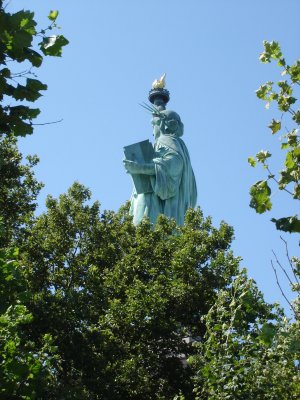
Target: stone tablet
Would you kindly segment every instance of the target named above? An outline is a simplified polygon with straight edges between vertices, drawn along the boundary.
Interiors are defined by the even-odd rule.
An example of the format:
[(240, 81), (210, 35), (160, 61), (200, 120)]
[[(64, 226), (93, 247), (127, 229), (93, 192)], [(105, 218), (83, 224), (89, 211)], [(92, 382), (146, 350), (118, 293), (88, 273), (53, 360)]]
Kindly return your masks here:
[[(134, 161), (140, 164), (143, 164), (151, 162), (154, 156), (154, 150), (152, 145), (149, 140), (146, 140), (124, 147), (124, 155), (127, 160)], [(150, 180), (150, 176), (142, 174), (133, 174), (132, 177), (136, 192), (139, 194), (144, 193), (149, 193), (153, 192)]]

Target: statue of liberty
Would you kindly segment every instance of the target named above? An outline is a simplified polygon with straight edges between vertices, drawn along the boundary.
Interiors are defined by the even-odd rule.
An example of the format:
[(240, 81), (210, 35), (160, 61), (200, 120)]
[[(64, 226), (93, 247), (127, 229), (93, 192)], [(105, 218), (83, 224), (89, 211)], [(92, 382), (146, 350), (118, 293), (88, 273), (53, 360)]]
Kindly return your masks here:
[[(126, 150), (124, 164), (127, 171), (132, 177), (135, 185), (131, 199), (130, 213), (133, 217), (133, 223), (136, 225), (140, 223), (143, 217), (148, 217), (154, 225), (160, 213), (174, 219), (178, 225), (183, 225), (185, 214), (188, 208), (194, 208), (197, 200), (197, 192), (196, 183), (187, 148), (185, 144), (181, 138), (184, 130), (184, 126), (179, 116), (175, 111), (167, 110), (166, 105), (170, 98), (168, 90), (165, 89), (165, 74), (161, 79), (153, 82), (152, 89), (149, 94), (149, 100), (153, 105), (144, 105), (152, 114), (152, 118), (153, 134), (155, 139), (154, 150), (151, 156), (148, 156), (148, 160), (132, 157), (128, 160)], [(149, 184), (146, 189), (140, 188), (138, 179), (148, 180)]]

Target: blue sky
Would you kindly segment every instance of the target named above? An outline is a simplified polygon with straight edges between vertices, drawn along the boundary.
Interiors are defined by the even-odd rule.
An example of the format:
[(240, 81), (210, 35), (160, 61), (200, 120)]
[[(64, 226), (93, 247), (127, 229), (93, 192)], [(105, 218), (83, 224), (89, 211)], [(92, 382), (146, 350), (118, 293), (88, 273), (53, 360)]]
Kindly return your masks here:
[[(138, 104), (146, 100), (153, 80), (166, 72), (168, 89), (171, 95), (169, 107), (179, 113), (185, 126), (184, 139), (189, 149), (198, 187), (198, 204), (206, 215), (212, 215), (215, 226), (224, 220), (235, 228), (234, 253), (243, 257), (242, 266), (248, 267), (249, 275), (254, 278), (268, 301), (279, 301), (285, 305), (275, 280), (270, 262), (273, 249), (284, 264), (286, 260), (284, 246), (269, 218), (295, 214), (297, 205), (288, 196), (275, 190), (273, 198), (274, 208), (270, 213), (260, 216), (249, 208), (249, 188), (254, 182), (263, 178), (264, 170), (250, 168), (246, 159), (263, 148), (273, 152), (273, 168), (276, 172), (281, 167), (282, 157), (277, 138), (272, 136), (266, 125), (279, 114), (273, 106), (267, 111), (263, 103), (256, 98), (255, 91), (264, 81), (281, 79), (279, 69), (274, 65), (263, 65), (257, 60), (264, 40), (278, 40), (289, 64), (299, 58), (300, 28), (299, 22), (300, 4), (299, 0), (254, 0), (250, 1), (228, 0), (166, 0), (162, 1), (114, 0), (107, 1), (87, 0), (83, 2), (49, 0), (11, 0), (9, 10), (32, 9), (42, 27), (46, 25), (49, 10), (58, 9), (60, 13), (58, 20), (62, 32), (70, 41), (61, 59), (47, 58), (37, 75), (49, 88), (37, 105), (43, 110), (37, 122), (43, 123), (63, 118), (63, 122), (55, 125), (37, 126), (33, 135), (21, 141), (21, 148), (24, 154), (36, 153), (42, 158), (35, 174), (46, 184), (39, 198), (41, 212), (47, 193), (56, 196), (66, 191), (76, 179), (92, 190), (94, 200), (100, 200), (103, 209), (117, 210), (131, 195), (132, 184), (122, 165), (123, 146), (152, 137), (150, 117)], [(291, 255), (298, 253), (297, 238), (284, 234), (289, 243)], [(288, 292), (288, 286), (281, 276), (283, 288)]]

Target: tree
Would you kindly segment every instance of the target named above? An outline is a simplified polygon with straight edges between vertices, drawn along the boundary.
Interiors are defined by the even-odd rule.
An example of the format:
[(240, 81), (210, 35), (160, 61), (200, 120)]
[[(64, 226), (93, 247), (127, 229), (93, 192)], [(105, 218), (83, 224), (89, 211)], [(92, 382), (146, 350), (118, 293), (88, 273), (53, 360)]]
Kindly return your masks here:
[[(241, 271), (229, 287), (219, 290), (215, 304), (203, 318), (206, 324), (206, 331), (203, 342), (194, 344), (199, 352), (187, 360), (196, 372), (194, 376), (196, 399), (264, 399), (281, 400), (296, 399), (300, 397), (299, 351), (300, 347), (299, 328), (299, 295), (294, 304), (295, 322), (289, 321), (280, 309), (266, 305), (254, 282), (246, 278), (245, 271)], [(285, 191), (295, 199), (299, 200), (299, 138), (297, 129), (293, 129), (284, 136), (286, 140), (282, 145), (282, 150), (287, 150), (284, 169), (279, 173), (279, 179), (272, 173), (267, 160), (272, 156), (268, 151), (260, 151), (255, 158), (251, 157), (247, 160), (254, 167), (259, 161), (268, 172), (267, 179), (256, 183), (250, 188), (251, 201), (250, 205), (260, 214), (272, 208), (270, 197), (271, 193), (270, 182), (275, 182), (279, 189)], [(298, 60), (293, 66), (287, 66), (277, 42), (264, 42), (265, 50), (260, 56), (261, 62), (268, 62), (272, 59), (277, 60), (279, 65), (284, 67), (284, 75), (290, 76), (290, 81), (278, 81), (279, 92), (275, 91), (273, 81), (259, 87), (256, 93), (259, 98), (267, 101), (267, 108), (272, 101), (276, 101), (282, 114), (281, 119), (285, 113), (290, 114), (293, 122), (299, 125), (300, 112), (292, 108), (296, 101), (293, 95), (294, 85), (299, 84), (300, 72), (300, 64)], [(278, 229), (290, 232), (299, 232), (299, 218), (295, 216), (274, 220)], [(299, 293), (299, 260), (295, 258), (288, 258), (296, 282), (291, 286)], [(274, 135), (281, 129), (282, 121), (273, 119), (269, 126)], [(244, 312), (253, 317), (249, 324)], [(259, 312), (263, 308), (265, 312)]]
[[(35, 341), (29, 340), (25, 330), (34, 320), (26, 305), (30, 296), (24, 270), (15, 247), (24, 243), (36, 206), (36, 198), (42, 185), (36, 180), (32, 169), (38, 161), (37, 156), (29, 156), (27, 165), (22, 165), (22, 157), (17, 147), (17, 136), (24, 136), (33, 132), (33, 120), (40, 114), (40, 109), (28, 107), (28, 102), (35, 102), (41, 95), (40, 91), (48, 89), (46, 85), (36, 79), (34, 69), (41, 66), (44, 55), (61, 56), (61, 47), (68, 43), (62, 35), (57, 36), (53, 35), (47, 37), (47, 32), (56, 27), (57, 10), (49, 13), (51, 23), (47, 29), (37, 30), (33, 12), (22, 10), (13, 14), (6, 11), (8, 4), (0, 0), (0, 152), (0, 319), (0, 399), (32, 399), (39, 398), (38, 393), (41, 386), (45, 394), (54, 381), (59, 360), (56, 355), (51, 336), (46, 333)], [(34, 42), (41, 40), (39, 44)]]
[[(298, 399), (300, 394), (299, 356), (300, 358), (299, 321), (291, 324), (279, 308), (274, 309), (266, 305), (261, 294), (252, 280), (247, 279), (245, 271), (241, 271), (230, 287), (219, 291), (216, 302), (204, 318), (207, 328), (204, 342), (196, 344), (198, 354), (189, 358), (189, 362), (196, 371), (194, 379), (195, 385), (196, 399), (206, 399), (215, 400), (220, 399), (245, 400), (256, 399), (285, 400)], [(253, 318), (250, 325), (247, 321), (246, 314), (252, 313)], [(257, 312), (269, 307), (269, 312)]]
[(12, 136), (0, 137), (0, 233), (0, 248), (14, 246), (21, 241), (25, 239), (25, 235), (34, 216), (34, 212), (37, 204), (36, 201), (39, 192), (43, 185), (35, 179), (33, 168), (38, 162), (37, 156), (27, 156), (27, 164), (22, 164), (22, 156), (17, 147), (17, 139)]
[[(210, 218), (204, 219), (200, 211), (188, 211), (185, 227), (176, 227), (174, 222), (162, 216), (154, 227), (146, 220), (135, 228), (125, 206), (118, 213), (108, 212), (101, 213), (97, 202), (89, 205), (91, 193), (83, 186), (76, 182), (66, 194), (57, 199), (48, 196), (46, 204), (48, 210), (37, 219), (22, 251), (29, 291), (32, 295), (27, 305), (34, 319), (28, 328), (28, 338), (35, 342), (46, 333), (51, 335), (59, 358), (62, 362), (57, 377), (57, 388), (49, 398), (63, 399), (171, 399), (181, 392), (187, 400), (193, 398), (191, 377), (193, 372), (189, 366), (185, 367), (181, 359), (195, 353), (195, 349), (182, 339), (189, 337), (204, 338), (205, 326), (201, 319), (214, 304), (219, 290), (231, 284), (232, 278), (238, 272), (239, 258), (235, 258), (229, 248), (233, 233), (233, 229), (223, 222), (218, 229), (213, 227)], [(251, 321), (253, 317), (246, 309), (245, 318)], [(40, 399), (45, 395), (40, 391)], [(258, 311), (263, 313), (268, 309)]]
[(0, 395), (1, 399), (23, 399), (28, 400), (39, 398), (37, 395), (41, 387), (45, 393), (55, 380), (55, 375), (59, 361), (55, 353), (56, 349), (53, 345), (51, 336), (47, 333), (36, 342), (29, 341), (26, 335), (26, 328), (32, 321), (33, 317), (24, 304), (30, 296), (27, 290), (27, 286), (23, 271), (24, 267), (20, 264), (17, 250), (12, 250), (8, 251), (0, 250), (0, 296), (1, 300), (0, 311)]
[[(287, 78), (276, 83), (279, 90), (276, 90), (274, 82), (269, 82), (260, 86), (256, 93), (258, 98), (266, 101), (266, 105), (267, 109), (273, 101), (276, 103), (281, 114), (281, 119), (272, 119), (269, 126), (273, 135), (279, 133), (283, 126), (283, 117), (287, 120), (285, 123), (294, 126), (288, 129), (286, 127), (287, 132), (283, 135), (284, 141), (281, 145), (281, 149), (286, 152), (285, 158), (284, 167), (279, 173), (278, 177), (271, 171), (268, 160), (271, 156), (271, 152), (263, 150), (256, 154), (256, 158), (252, 157), (247, 158), (251, 166), (254, 168), (257, 162), (262, 164), (264, 168), (268, 173), (267, 179), (256, 182), (250, 189), (251, 200), (250, 205), (253, 208), (260, 214), (272, 209), (270, 182), (274, 182), (279, 190), (283, 191), (296, 200), (300, 200), (300, 143), (299, 138), (300, 110), (297, 106), (297, 100), (294, 96), (294, 92), (300, 83), (300, 60), (297, 60), (293, 65), (288, 65), (283, 57), (279, 44), (276, 42), (270, 42), (264, 41), (264, 51), (260, 56), (261, 63), (268, 63), (272, 60), (276, 60), (278, 65), (283, 68), (281, 75)], [(271, 219), (275, 224), (277, 229), (288, 232), (300, 232), (300, 222), (298, 216), (284, 216), (278, 219)]]
[[(48, 89), (46, 85), (36, 79), (35, 69), (40, 67), (43, 61), (43, 56), (61, 56), (62, 48), (69, 42), (61, 35), (47, 34), (57, 27), (56, 22), (58, 11), (51, 11), (49, 15), (50, 25), (45, 29), (37, 29), (37, 23), (34, 18), (34, 12), (22, 10), (12, 14), (6, 10), (5, 2), (0, 1), (0, 133), (0, 231), (0, 248), (5, 247), (21, 239), (33, 216), (36, 206), (36, 198), (42, 186), (34, 177), (33, 168), (39, 160), (36, 156), (27, 156), (28, 164), (22, 166), (22, 156), (18, 150), (16, 136), (24, 136), (33, 132), (33, 121), (40, 113), (39, 108), (31, 108), (26, 104), (35, 102), (41, 95), (40, 91)], [(23, 72), (14, 72), (21, 69)]]

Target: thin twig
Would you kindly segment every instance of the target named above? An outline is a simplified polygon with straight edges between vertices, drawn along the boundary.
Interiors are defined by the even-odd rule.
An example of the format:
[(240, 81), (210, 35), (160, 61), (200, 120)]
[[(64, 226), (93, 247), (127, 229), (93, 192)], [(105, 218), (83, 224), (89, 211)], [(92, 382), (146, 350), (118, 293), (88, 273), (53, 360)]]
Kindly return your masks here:
[(276, 262), (281, 269), (283, 271), (287, 278), (290, 284), (292, 285), (293, 283), (291, 279), (286, 271), (286, 269), (282, 266), (277, 257), (276, 253), (272, 250), (272, 252), (276, 260)]
[(9, 0), (3, 7), (3, 8), (5, 11), (7, 7), (11, 2), (12, 0)]
[(25, 76), (29, 74), (32, 74), (31, 69), (32, 71), (32, 67), (26, 70), (24, 70), (20, 72), (12, 73), (11, 75), (14, 77), (21, 77)]
[[(279, 181), (276, 179), (274, 175), (270, 170), (267, 164), (263, 164), (266, 166), (268, 172), (269, 172), (271, 179), (273, 179), (279, 186)], [(285, 191), (288, 193), (293, 196), (293, 193), (288, 190), (289, 189), (283, 188), (281, 189)]]
[(47, 28), (43, 29), (39, 32), (38, 32), (34, 35), (38, 36), (45, 37), (45, 35), (46, 31), (51, 30), (56, 26), (56, 18)]
[(295, 314), (295, 310), (294, 308), (288, 299), (283, 291), (279, 282), (277, 273), (276, 269), (273, 264), (273, 262), (271, 259), (271, 265), (275, 274), (277, 284), (283, 296), (291, 308), (294, 312)]
[(292, 271), (295, 279), (298, 284), (299, 284), (299, 280), (296, 274), (295, 273), (293, 266), (293, 264), (290, 258), (288, 248), (287, 241), (281, 236), (280, 235), (280, 239), (284, 242), (286, 251), (286, 255), (290, 265)]
[(54, 124), (59, 123), (63, 121), (63, 119), (62, 119), (55, 121), (51, 122), (41, 123), (31, 123), (32, 126), (40, 126)]

